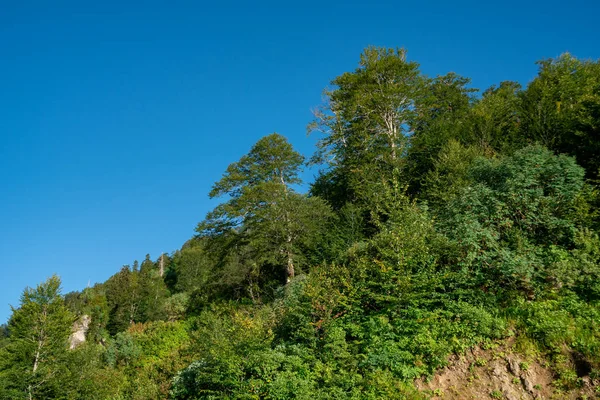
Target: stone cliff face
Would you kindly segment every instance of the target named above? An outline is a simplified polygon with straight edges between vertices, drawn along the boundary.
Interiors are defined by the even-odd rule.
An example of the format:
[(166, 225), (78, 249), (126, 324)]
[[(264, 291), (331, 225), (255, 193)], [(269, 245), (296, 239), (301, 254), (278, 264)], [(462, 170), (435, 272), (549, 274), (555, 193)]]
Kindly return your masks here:
[(70, 349), (74, 349), (86, 341), (86, 334), (89, 328), (89, 324), (91, 323), (91, 317), (87, 315), (83, 315), (73, 324), (72, 333), (69, 338)]
[(592, 399), (597, 398), (597, 389), (600, 385), (600, 380), (589, 377), (592, 368), (578, 367), (574, 358), (573, 368), (581, 379), (580, 387), (567, 391), (561, 391), (554, 384), (556, 377), (555, 373), (550, 369), (548, 360), (540, 354), (528, 355), (519, 354), (515, 349), (513, 337), (503, 343), (497, 343), (494, 348), (485, 350), (478, 347), (469, 350), (462, 354), (450, 357), (448, 366), (440, 370), (429, 379), (418, 379), (415, 383), (420, 390), (430, 396), (432, 400), (495, 399), (518, 400), (549, 399), (573, 400), (580, 399)]

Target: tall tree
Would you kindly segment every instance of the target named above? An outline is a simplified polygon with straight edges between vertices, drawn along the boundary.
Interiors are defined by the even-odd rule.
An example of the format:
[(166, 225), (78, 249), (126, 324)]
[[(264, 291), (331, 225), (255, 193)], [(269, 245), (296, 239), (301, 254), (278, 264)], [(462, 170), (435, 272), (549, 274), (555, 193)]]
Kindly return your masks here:
[(467, 87), (471, 80), (453, 73), (449, 73), (426, 81), (425, 93), (416, 99), (415, 105), (416, 115), (414, 122), (414, 133), (411, 137), (408, 151), (407, 170), (408, 177), (411, 182), (411, 190), (413, 194), (418, 193), (425, 177), (434, 166), (434, 161), (449, 139), (464, 143), (469, 131), (469, 120), (468, 115), (474, 102), (473, 93), (478, 90)]
[(5, 391), (2, 398), (15, 399), (37, 399), (60, 398), (64, 391), (65, 376), (68, 372), (67, 364), (68, 350), (68, 340), (75, 317), (65, 307), (60, 287), (61, 283), (57, 276), (53, 276), (34, 289), (28, 288), (22, 294), (19, 307), (12, 310), (12, 315), (9, 321), (10, 340), (5, 349), (4, 357), (0, 362), (0, 380)]
[(335, 89), (325, 92), (328, 102), (315, 113), (316, 120), (308, 128), (323, 132), (326, 136), (317, 144), (323, 155), (339, 156), (338, 163), (357, 155), (353, 152), (370, 153), (386, 146), (390, 159), (396, 159), (401, 155), (407, 137), (412, 131), (411, 123), (415, 117), (415, 100), (422, 95), (423, 83), (417, 63), (407, 61), (405, 49), (391, 49), (368, 47), (361, 56), (359, 66), (353, 73), (345, 73), (332, 81)]
[(521, 86), (518, 82), (504, 81), (497, 86), (493, 86), (484, 91), (482, 97), (474, 106), (471, 113), (471, 128), (470, 133), (463, 142), (463, 144), (470, 144), (499, 151), (508, 150), (520, 147), (526, 144), (519, 134), (522, 104), (521, 97)]
[(284, 267), (287, 282), (296, 274), (297, 263), (301, 258), (301, 247), (309, 241), (323, 225), (329, 210), (320, 199), (307, 197), (295, 192), (293, 186), (302, 183), (299, 175), (304, 159), (283, 136), (274, 133), (259, 140), (252, 148), (249, 153), (228, 167), (222, 179), (215, 183), (210, 194), (211, 198), (225, 196), (229, 197), (228, 201), (216, 207), (196, 229), (201, 235), (214, 238), (233, 237), (233, 241), (228, 242), (226, 255), (231, 256), (233, 250), (244, 247), (244, 264), (255, 264), (255, 269), (267, 264)]
[(161, 263), (164, 272), (164, 262), (167, 257), (162, 254), (157, 263), (152, 262), (147, 254), (145, 261), (141, 265), (138, 282), (140, 298), (139, 313), (139, 317), (142, 322), (163, 319), (165, 315), (163, 307), (169, 293), (161, 272)]
[(121, 268), (120, 272), (112, 276), (105, 284), (105, 291), (107, 302), (109, 309), (109, 320), (107, 326), (108, 331), (113, 334), (123, 331), (130, 325), (141, 320), (140, 311), (141, 302), (139, 276), (140, 272), (135, 267), (133, 270), (127, 265)]
[[(408, 138), (413, 132), (415, 119), (417, 115), (415, 105), (422, 96), (425, 81), (420, 73), (418, 64), (407, 60), (405, 50), (368, 47), (361, 56), (359, 66), (354, 72), (345, 73), (332, 81), (333, 89), (325, 92), (327, 100), (325, 104), (315, 112), (315, 119), (308, 127), (309, 132), (319, 132), (323, 134), (317, 145), (319, 150), (313, 160), (317, 163), (325, 163), (331, 170), (322, 176), (316, 189), (323, 189), (320, 194), (325, 194), (333, 191), (326, 186), (338, 187), (332, 193), (347, 195), (351, 201), (365, 191), (363, 187), (375, 179), (393, 176), (401, 163), (407, 148)], [(334, 198), (337, 207), (342, 206), (344, 202)], [(374, 194), (367, 190), (369, 198)]]
[(191, 292), (197, 289), (205, 289), (210, 285), (213, 273), (214, 259), (206, 248), (206, 241), (198, 240), (189, 240), (182, 248), (173, 254), (171, 268), (166, 276), (169, 277), (169, 273), (175, 275), (176, 281), (172, 290), (179, 292)]
[(578, 163), (584, 167), (588, 178), (598, 178), (600, 171), (600, 62), (596, 61), (579, 60), (567, 53), (555, 59), (538, 61), (539, 69), (538, 75), (528, 86), (522, 96), (523, 105), (522, 122), (523, 133), (531, 140), (537, 141), (554, 150), (575, 156)]

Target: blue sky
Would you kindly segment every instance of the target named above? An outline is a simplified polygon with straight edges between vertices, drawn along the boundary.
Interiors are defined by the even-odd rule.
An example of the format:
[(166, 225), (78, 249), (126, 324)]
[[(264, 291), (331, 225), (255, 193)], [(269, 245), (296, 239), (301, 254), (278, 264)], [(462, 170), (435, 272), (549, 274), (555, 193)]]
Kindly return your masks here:
[(372, 45), (407, 48), (409, 58), (420, 63), (425, 74), (436, 75), (452, 71), (472, 78), (474, 87), (483, 88), (506, 79), (526, 83), (536, 75), (535, 61), (568, 51), (580, 58), (600, 58), (599, 1), (501, 1), (345, 2), (175, 1), (20, 1), (0, 4), (0, 254), (0, 324), (10, 316), (9, 304), (18, 305), (20, 292), (27, 286), (34, 286), (55, 272), (62, 277), (65, 293), (106, 279), (124, 264), (179, 248), (214, 203), (206, 195), (229, 163), (238, 160), (260, 136), (276, 131), (285, 135), (305, 156), (313, 153), (314, 137), (306, 138), (305, 127), (311, 119), (310, 109), (320, 103), (322, 90), (334, 76), (355, 68), (362, 48)]

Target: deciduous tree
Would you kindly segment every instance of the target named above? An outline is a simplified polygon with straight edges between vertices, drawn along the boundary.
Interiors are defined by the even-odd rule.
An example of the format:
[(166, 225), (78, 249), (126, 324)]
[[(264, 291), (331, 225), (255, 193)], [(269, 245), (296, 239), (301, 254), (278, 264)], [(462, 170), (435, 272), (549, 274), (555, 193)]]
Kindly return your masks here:
[(19, 308), (14, 308), (9, 322), (10, 340), (4, 351), (4, 356), (0, 363), (0, 387), (4, 388), (3, 399), (39, 399), (60, 398), (65, 392), (64, 386), (68, 372), (68, 340), (75, 317), (66, 308), (61, 294), (60, 279), (55, 275), (33, 289), (28, 287), (22, 294)]

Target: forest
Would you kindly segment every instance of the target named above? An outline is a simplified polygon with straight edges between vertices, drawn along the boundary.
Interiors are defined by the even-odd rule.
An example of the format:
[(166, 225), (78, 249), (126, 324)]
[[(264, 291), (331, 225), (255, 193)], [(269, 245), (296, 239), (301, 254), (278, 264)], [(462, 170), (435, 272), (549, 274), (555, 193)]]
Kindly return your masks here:
[[(318, 142), (313, 155), (301, 155), (282, 134), (274, 133), (259, 139), (240, 160), (231, 163), (207, 196), (222, 201), (197, 224), (194, 235), (178, 250), (124, 266), (106, 281), (76, 292), (63, 293), (58, 275), (24, 291), (7, 324), (0, 328), (0, 400), (74, 399), (123, 400), (162, 399), (402, 399), (461, 398), (464, 388), (432, 388), (428, 383), (456, 359), (477, 351), (501, 360), (518, 355), (521, 374), (538, 366), (550, 372), (551, 382), (528, 388), (528, 398), (564, 398), (592, 398), (600, 393), (600, 61), (578, 59), (568, 53), (538, 62), (538, 73), (526, 86), (507, 80), (481, 91), (472, 87), (470, 79), (451, 72), (443, 76), (427, 77), (403, 49), (365, 48), (355, 68), (332, 79), (307, 128), (309, 139)], [(484, 388), (487, 398), (510, 398), (508, 392), (473, 373), (469, 381)], [(304, 168), (320, 171), (313, 182), (301, 182)], [(487, 366), (484, 358), (473, 361), (470, 371)], [(514, 386), (529, 386), (515, 371)], [(73, 340), (75, 329), (86, 339)]]

